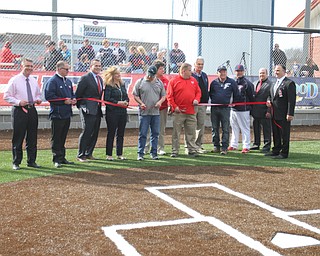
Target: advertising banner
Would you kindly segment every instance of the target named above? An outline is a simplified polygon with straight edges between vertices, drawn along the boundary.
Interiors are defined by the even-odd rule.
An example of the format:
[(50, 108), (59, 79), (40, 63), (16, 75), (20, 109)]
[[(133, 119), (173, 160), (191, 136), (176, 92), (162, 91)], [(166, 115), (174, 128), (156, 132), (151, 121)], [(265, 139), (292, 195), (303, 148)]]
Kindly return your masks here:
[[(320, 96), (319, 94), (320, 78), (311, 78), (289, 77), (296, 83), (297, 95), (296, 106), (320, 106)], [(18, 71), (0, 70), (0, 106), (9, 106), (10, 104), (3, 100), (3, 94), (7, 87), (9, 79), (18, 73)], [(125, 83), (128, 93), (130, 100), (130, 106), (137, 106), (132, 94), (133, 87), (137, 80), (144, 76), (141, 74), (121, 74), (122, 78)], [(54, 75), (54, 72), (42, 71), (37, 71), (32, 74), (38, 81), (39, 86), (42, 92), (46, 83), (50, 77)], [(84, 73), (78, 72), (69, 72), (68, 78), (73, 82), (75, 92), (76, 87), (81, 77)], [(253, 82), (258, 80), (258, 76), (247, 76), (247, 78)], [(208, 75), (209, 83), (218, 77), (215, 75)], [(168, 79), (169, 79), (177, 74), (173, 74), (171, 75), (166, 75)], [(40, 105), (46, 106), (50, 104), (47, 102), (44, 102)], [(276, 81), (275, 77), (270, 77), (271, 81)]]

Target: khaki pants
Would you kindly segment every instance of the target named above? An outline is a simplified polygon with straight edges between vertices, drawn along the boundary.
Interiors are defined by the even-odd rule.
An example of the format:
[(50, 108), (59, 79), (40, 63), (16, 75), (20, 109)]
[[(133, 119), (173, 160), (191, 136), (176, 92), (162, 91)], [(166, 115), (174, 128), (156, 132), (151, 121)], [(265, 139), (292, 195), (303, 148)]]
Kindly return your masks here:
[(190, 115), (192, 114), (174, 113), (173, 114), (173, 123), (172, 144), (172, 153), (177, 154), (179, 154), (180, 144), (180, 135), (182, 127), (184, 127), (185, 135), (185, 139), (187, 146), (187, 148), (189, 153), (196, 153), (197, 149), (195, 142), (196, 128), (197, 121), (196, 118), (196, 114)]
[(198, 110), (196, 116), (197, 121), (196, 132), (196, 136), (195, 143), (198, 149), (200, 150), (202, 147), (203, 140), (205, 129), (205, 124), (206, 112), (207, 106), (198, 106)]

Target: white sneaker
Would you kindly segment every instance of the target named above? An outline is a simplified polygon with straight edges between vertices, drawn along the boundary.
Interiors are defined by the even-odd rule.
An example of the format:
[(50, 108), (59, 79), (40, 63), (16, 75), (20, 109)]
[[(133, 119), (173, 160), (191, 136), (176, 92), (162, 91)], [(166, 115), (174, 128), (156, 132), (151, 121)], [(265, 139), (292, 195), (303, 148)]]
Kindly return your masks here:
[(203, 149), (199, 149), (198, 148), (197, 153), (202, 154), (208, 153), (207, 152), (207, 151)]
[(167, 153), (165, 151), (161, 150), (159, 150), (158, 153), (158, 155), (165, 155)]
[(138, 155), (137, 160), (140, 161), (144, 160), (144, 157), (143, 156), (139, 156)]

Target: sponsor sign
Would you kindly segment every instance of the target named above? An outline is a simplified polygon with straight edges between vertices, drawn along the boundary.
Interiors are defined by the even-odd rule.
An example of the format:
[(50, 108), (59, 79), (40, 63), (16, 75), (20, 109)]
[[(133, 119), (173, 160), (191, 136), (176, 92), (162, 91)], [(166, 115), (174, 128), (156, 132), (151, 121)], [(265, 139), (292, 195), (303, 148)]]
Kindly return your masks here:
[[(319, 94), (320, 78), (311, 78), (289, 77), (296, 83), (297, 95), (297, 106), (320, 106), (320, 96)], [(4, 70), (0, 70), (0, 106), (9, 106), (10, 104), (3, 100), (3, 94), (7, 87), (8, 82), (10, 78), (19, 73), (19, 71)], [(129, 97), (130, 101), (130, 106), (136, 106), (139, 104), (136, 103), (132, 94), (133, 87), (137, 80), (144, 76), (143, 74), (121, 74), (122, 78), (125, 83)], [(46, 83), (50, 77), (54, 75), (54, 72), (41, 71), (37, 71), (32, 74), (38, 81), (39, 86), (42, 92)], [(74, 88), (74, 92), (76, 89), (76, 87), (81, 77), (85, 73), (77, 72), (69, 72), (68, 78), (72, 81)], [(259, 77), (255, 76), (247, 76), (248, 79), (252, 81), (257, 81)], [(208, 75), (209, 83), (218, 77), (215, 75)], [(40, 104), (45, 106), (50, 104), (47, 102)], [(270, 77), (271, 81), (277, 80), (274, 77)], [(167, 75), (168, 79), (176, 75)]]

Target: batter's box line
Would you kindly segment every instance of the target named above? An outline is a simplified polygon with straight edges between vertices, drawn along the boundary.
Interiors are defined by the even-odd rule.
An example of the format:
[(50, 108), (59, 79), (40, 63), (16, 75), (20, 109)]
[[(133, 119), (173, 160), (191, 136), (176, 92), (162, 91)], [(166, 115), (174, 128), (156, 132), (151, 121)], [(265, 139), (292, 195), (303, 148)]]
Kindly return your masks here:
[(239, 192), (237, 192), (231, 189), (217, 183), (209, 183), (205, 184), (197, 184), (175, 185), (170, 186), (150, 187), (145, 189), (162, 199), (171, 204), (175, 207), (196, 218), (198, 213), (186, 206), (163, 193), (158, 190), (182, 189), (189, 188), (194, 188), (211, 187), (219, 189), (227, 193), (235, 196), (255, 205), (270, 212), (275, 216), (310, 231), (320, 234), (320, 229), (310, 225), (306, 223), (289, 216), (294, 215), (301, 215), (304, 213), (312, 214), (316, 214), (320, 212), (320, 209), (311, 210), (309, 211), (305, 211), (287, 212), (271, 206), (256, 199)]
[[(280, 254), (268, 248), (259, 242), (249, 237), (214, 217), (209, 216), (205, 216), (163, 193), (158, 190), (162, 190), (192, 188), (211, 187), (216, 188), (245, 200), (251, 203), (269, 211), (276, 216), (294, 224), (315, 232), (319, 234), (319, 230), (310, 225), (292, 218), (285, 212), (246, 195), (232, 190), (226, 187), (216, 183), (211, 183), (207, 184), (195, 184), (179, 185), (159, 187), (150, 187), (145, 189), (173, 206), (194, 218), (154, 222), (139, 223), (119, 225), (115, 225), (107, 227), (101, 227), (107, 237), (111, 239), (122, 253), (127, 256), (133, 256), (140, 255), (134, 247), (119, 234), (116, 232), (119, 230), (129, 230), (141, 228), (184, 224), (202, 222), (206, 222), (212, 225), (226, 233), (241, 243), (259, 252), (263, 255), (280, 255)], [(296, 212), (290, 212), (290, 214), (294, 214)], [(316, 213), (318, 210), (314, 210)]]
[(271, 256), (279, 256), (282, 255), (268, 248), (261, 243), (245, 235), (239, 231), (217, 219), (213, 217), (208, 217), (204, 216), (201, 218), (181, 219), (165, 221), (157, 222), (136, 223), (132, 224), (119, 225), (115, 225), (107, 227), (101, 227), (105, 235), (111, 239), (122, 253), (126, 256), (142, 256), (138, 252), (123, 236), (118, 233), (118, 231), (123, 230), (128, 230), (145, 228), (152, 227), (160, 227), (174, 225), (190, 224), (194, 223), (205, 222), (211, 225), (216, 227), (246, 246), (261, 253), (262, 255)]

